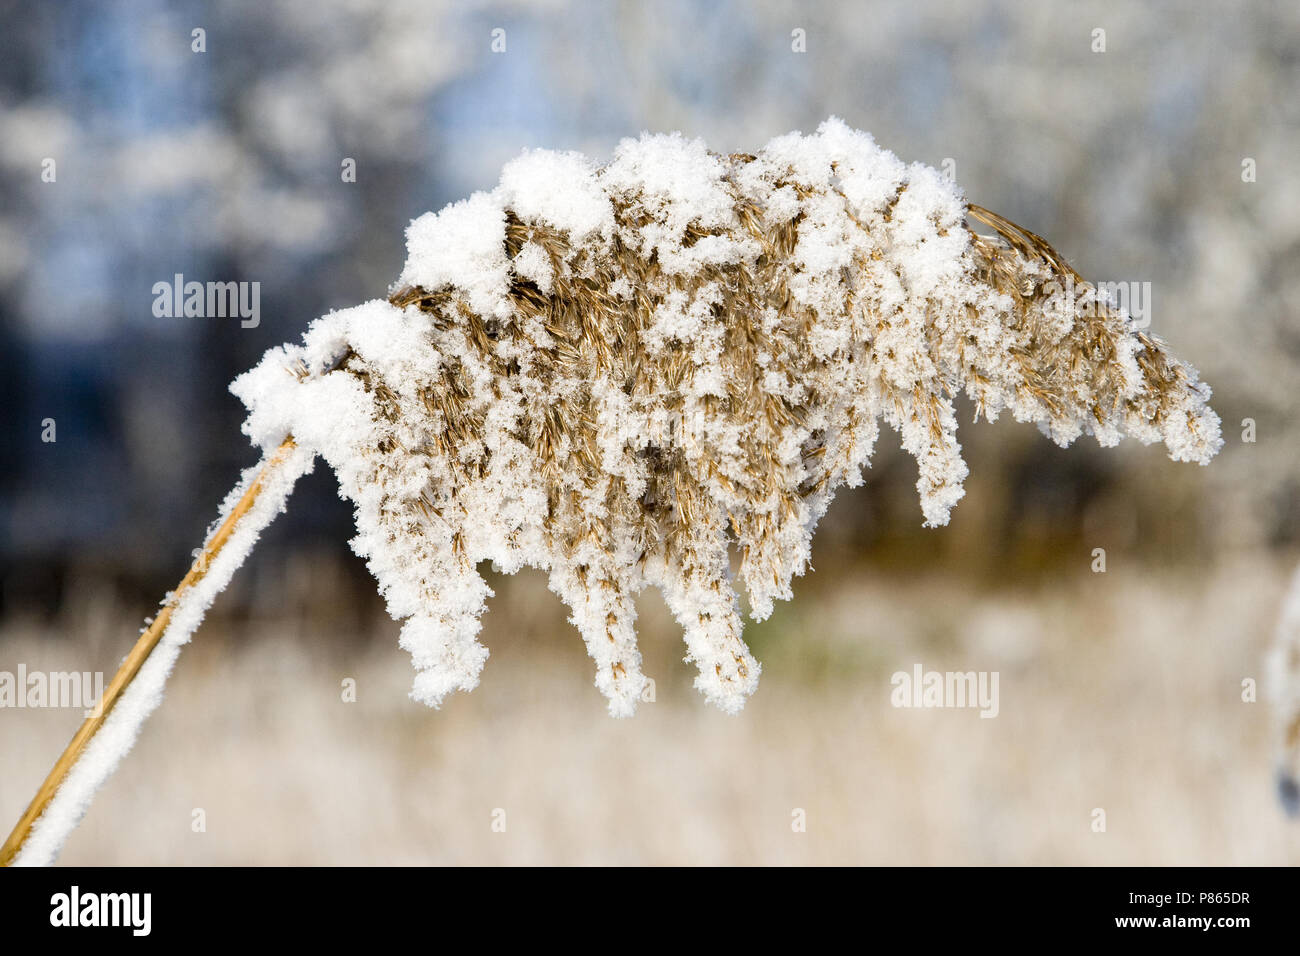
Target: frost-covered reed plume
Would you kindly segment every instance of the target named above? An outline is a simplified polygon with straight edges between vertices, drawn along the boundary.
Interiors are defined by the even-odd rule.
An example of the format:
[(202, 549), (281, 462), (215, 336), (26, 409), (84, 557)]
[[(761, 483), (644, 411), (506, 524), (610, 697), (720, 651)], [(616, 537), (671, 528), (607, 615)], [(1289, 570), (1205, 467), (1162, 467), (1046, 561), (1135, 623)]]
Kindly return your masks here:
[[(244, 431), (293, 479), (319, 453), (356, 509), (355, 550), (369, 561), (417, 669), (413, 697), (435, 706), (452, 690), (473, 688), (489, 652), (476, 639), (489, 590), (476, 565), (486, 559), (508, 574), (528, 565), (546, 571), (596, 662), (596, 683), (618, 717), (632, 713), (645, 683), (634, 633), (634, 596), (647, 585), (658, 586), (683, 629), (698, 688), (724, 711), (737, 712), (755, 687), (760, 668), (746, 647), (727, 554), (734, 543), (753, 616), (765, 618), (807, 566), (811, 535), (838, 487), (860, 485), (883, 420), (919, 463), (918, 492), (926, 524), (945, 525), (967, 472), (956, 437), (955, 395), (964, 392), (990, 420), (1006, 411), (1064, 445), (1086, 431), (1108, 446), (1125, 434), (1164, 443), (1174, 459), (1206, 463), (1220, 447), (1219, 422), (1195, 373), (1093, 292), (1041, 238), (965, 201), (957, 188), (930, 167), (907, 163), (833, 119), (811, 136), (783, 135), (755, 155), (718, 155), (676, 134), (626, 140), (603, 168), (574, 153), (529, 152), (507, 165), (498, 187), (411, 223), (408, 260), (392, 296), (317, 319), (300, 344), (275, 349), (231, 387), (250, 409)], [(91, 791), (65, 787), (50, 807), (74, 818)], [(147, 687), (131, 686), (143, 712), (156, 703), (166, 666)], [(35, 860), (48, 859), (66, 830), (52, 823)], [(162, 641), (178, 647), (198, 620), (190, 613)], [(106, 776), (121, 750), (105, 748), (91, 784)], [(965, 223), (969, 214), (993, 228), (995, 236), (976, 236)]]

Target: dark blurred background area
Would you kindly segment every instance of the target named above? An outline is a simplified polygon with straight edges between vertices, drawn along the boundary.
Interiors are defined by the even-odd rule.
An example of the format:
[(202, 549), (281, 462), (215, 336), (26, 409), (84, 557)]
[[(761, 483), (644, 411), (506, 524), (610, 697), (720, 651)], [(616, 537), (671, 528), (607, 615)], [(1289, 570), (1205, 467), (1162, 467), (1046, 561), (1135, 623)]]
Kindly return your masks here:
[[(1297, 404), (1300, 393), (1300, 177), (1300, 16), (1294, 3), (970, 4), (621, 3), (89, 2), (0, 3), (0, 350), (6, 358), (0, 464), (0, 614), (53, 616), (93, 582), (129, 604), (155, 601), (181, 574), (223, 495), (257, 456), (239, 430), (243, 410), (226, 386), (271, 346), (297, 338), (314, 316), (384, 294), (403, 264), (405, 225), (421, 213), (495, 184), (501, 165), (527, 146), (582, 150), (603, 162), (624, 135), (679, 129), (721, 151), (748, 150), (835, 113), (905, 159), (952, 165), (968, 196), (1049, 238), (1087, 279), (1152, 283), (1152, 328), (1213, 385), (1228, 445), (1210, 469), (1171, 463), (1159, 447), (1057, 448), (1026, 425), (967, 423), (961, 435), (972, 474), (948, 529), (922, 529), (912, 463), (885, 432), (864, 489), (843, 492), (821, 526), (809, 588), (830, 587), (852, 572), (936, 569), (998, 583), (1086, 562), (1095, 546), (1160, 564), (1211, 564), (1227, 552), (1292, 550), (1300, 533)], [(285, 599), (293, 580), (330, 614), (372, 614), (378, 602), (363, 566), (348, 550), (352, 518), (326, 469), (309, 476), (223, 602), (233, 614)], [(188, 280), (260, 283), (260, 320), (154, 316), (152, 286), (180, 274)], [(1243, 442), (1243, 419), (1255, 421), (1255, 442)], [(42, 440), (50, 418), (58, 440)]]

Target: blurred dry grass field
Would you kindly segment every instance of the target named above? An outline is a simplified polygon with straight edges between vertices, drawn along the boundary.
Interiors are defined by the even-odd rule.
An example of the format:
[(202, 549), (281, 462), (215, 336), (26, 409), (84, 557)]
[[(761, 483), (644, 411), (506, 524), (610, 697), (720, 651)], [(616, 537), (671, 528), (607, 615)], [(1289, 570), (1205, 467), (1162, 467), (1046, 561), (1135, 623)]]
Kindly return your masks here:
[[(1094, 576), (1084, 557), (1076, 574), (999, 589), (943, 576), (837, 573), (831, 588), (806, 579), (773, 619), (746, 632), (765, 668), (759, 690), (740, 717), (720, 715), (691, 688), (679, 633), (656, 595), (643, 598), (639, 628), (657, 698), (629, 721), (608, 718), (580, 641), (538, 573), (497, 580), (483, 637), (493, 651), (480, 688), (433, 711), (406, 699), (412, 673), (392, 621), (298, 614), (210, 619), (182, 656), (165, 701), (63, 852), (65, 864), (1294, 864), (1300, 861), (1300, 827), (1284, 818), (1274, 799), (1263, 657), (1290, 566), (1257, 558), (1203, 570), (1116, 567)], [(88, 595), (55, 626), (10, 621), (0, 633), (0, 669), (112, 669), (137, 625), (115, 601)], [(15, 819), (79, 720), (78, 711), (25, 709), (0, 711), (0, 817)], [(889, 676), (918, 662), (927, 669), (1000, 671), (1000, 715), (981, 720), (975, 710), (894, 709)], [(1241, 702), (1241, 681), (1260, 680), (1260, 703)], [(357, 680), (357, 702), (342, 702), (341, 681)], [(1106, 833), (1092, 833), (1092, 810), (1106, 810)], [(806, 810), (807, 833), (792, 832), (793, 809)], [(194, 808), (205, 810), (206, 832), (191, 831)], [(497, 808), (505, 810), (506, 832), (491, 829)]]

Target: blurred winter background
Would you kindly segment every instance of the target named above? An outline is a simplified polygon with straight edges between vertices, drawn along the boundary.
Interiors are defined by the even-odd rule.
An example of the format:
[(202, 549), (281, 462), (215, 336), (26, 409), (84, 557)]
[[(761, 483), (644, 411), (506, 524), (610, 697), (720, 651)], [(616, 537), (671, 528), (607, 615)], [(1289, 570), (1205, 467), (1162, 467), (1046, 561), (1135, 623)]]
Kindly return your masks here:
[[(182, 657), (166, 701), (65, 850), (64, 863), (598, 862), (699, 863), (1300, 863), (1300, 833), (1274, 802), (1267, 695), (1243, 702), (1243, 680), (1263, 681), (1262, 656), (1300, 537), (1300, 174), (1300, 8), (1293, 3), (889, 2), (430, 3), (399, 0), (0, 4), (0, 402), (0, 670), (112, 670), (161, 595), (178, 580), (223, 494), (252, 460), (227, 382), (321, 313), (383, 294), (401, 268), (408, 220), (494, 183), (501, 165), (525, 147), (578, 149), (604, 160), (622, 136), (677, 128), (721, 151), (744, 151), (837, 114), (907, 160), (952, 164), (968, 196), (1049, 238), (1086, 278), (1152, 283), (1152, 326), (1213, 385), (1228, 444), (1209, 469), (1174, 464), (1156, 447), (1058, 449), (1025, 425), (966, 426), (969, 490), (946, 530), (922, 530), (911, 462), (884, 437), (865, 489), (842, 494), (820, 527), (812, 572), (773, 619), (746, 632), (765, 668), (758, 694), (739, 718), (716, 713), (692, 689), (679, 635), (656, 594), (643, 599), (642, 644), (657, 695), (631, 722), (607, 718), (579, 638), (539, 573), (497, 579), (482, 638), (493, 651), (480, 688), (432, 712), (405, 698), (412, 670), (361, 562), (348, 550), (351, 516), (323, 468), (308, 479)], [(80, 719), (79, 711), (0, 709), (0, 827), (16, 818)], [(1000, 715), (890, 707), (890, 674), (925, 669), (1000, 672)], [(179, 273), (188, 279), (260, 282), (262, 321), (154, 317), (152, 285)], [(357, 680), (357, 702), (341, 701), (343, 679)], [(1107, 573), (1093, 573), (1093, 548), (1106, 549)], [(43, 420), (56, 420), (57, 442), (42, 442)], [(492, 832), (494, 810), (506, 810), (507, 832)]]

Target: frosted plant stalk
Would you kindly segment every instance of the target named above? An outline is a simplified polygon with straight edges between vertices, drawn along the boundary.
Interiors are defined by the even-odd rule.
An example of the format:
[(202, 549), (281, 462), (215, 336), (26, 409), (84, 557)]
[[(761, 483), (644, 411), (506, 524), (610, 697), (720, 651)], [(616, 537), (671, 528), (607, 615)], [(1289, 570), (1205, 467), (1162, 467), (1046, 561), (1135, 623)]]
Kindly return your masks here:
[[(103, 721), (90, 718), (73, 740), (27, 812), (41, 811), (33, 821), (25, 814), (6, 843), (4, 863), (23, 866), (52, 864), (67, 838), (85, 814), (94, 794), (133, 746), (144, 722), (162, 701), (164, 686), (183, 644), (188, 642), (215, 598), (225, 588), (266, 527), (281, 512), (297, 478), (311, 470), (314, 454), (288, 444), (275, 451), (263, 466), (248, 469), (222, 506), (202, 557), (190, 574), (174, 596), (168, 595), (158, 619), (152, 623), (105, 694)], [(134, 656), (157, 628), (162, 631), (133, 675), (126, 673)], [(108, 697), (113, 693), (120, 677), (128, 681), (109, 709)], [(83, 733), (93, 733), (78, 751), (77, 744)], [(69, 759), (72, 763), (59, 777), (60, 765)], [(48, 795), (45, 788), (57, 784), (57, 789)]]
[[(528, 566), (545, 571), (596, 662), (596, 682), (614, 716), (631, 715), (646, 683), (635, 638), (635, 595), (657, 586), (680, 625), (705, 698), (729, 713), (740, 711), (761, 670), (745, 644), (728, 551), (735, 545), (753, 618), (764, 619), (807, 567), (812, 533), (839, 486), (860, 486), (883, 420), (918, 462), (920, 508), (926, 525), (946, 525), (967, 473), (956, 434), (955, 396), (964, 393), (989, 420), (1006, 412), (1064, 445), (1085, 433), (1110, 446), (1125, 434), (1165, 444), (1172, 459), (1207, 463), (1222, 444), (1208, 386), (1068, 267), (1043, 239), (967, 202), (954, 185), (929, 166), (906, 163), (833, 118), (811, 136), (782, 135), (756, 155), (718, 155), (675, 133), (624, 140), (604, 168), (575, 153), (529, 151), (504, 167), (499, 186), (412, 222), (407, 262), (391, 296), (317, 319), (299, 343), (277, 347), (231, 387), (250, 409), (243, 431), (269, 455), (292, 435), (294, 478), (318, 453), (330, 464), (357, 517), (353, 546), (374, 573), (417, 671), (411, 696), (430, 705), (475, 686), (489, 651), (476, 639), (490, 590), (476, 567), (485, 559), (507, 574)], [(22, 861), (47, 862), (153, 709), (172, 660), (247, 548), (207, 578), (123, 699), (55, 798), (30, 839)], [(282, 504), (287, 485), (266, 497), (263, 524)], [(970, 214), (997, 232), (983, 237), (966, 226)]]

